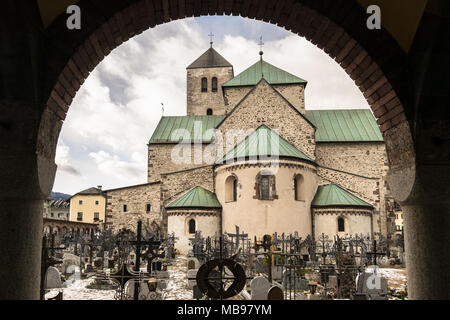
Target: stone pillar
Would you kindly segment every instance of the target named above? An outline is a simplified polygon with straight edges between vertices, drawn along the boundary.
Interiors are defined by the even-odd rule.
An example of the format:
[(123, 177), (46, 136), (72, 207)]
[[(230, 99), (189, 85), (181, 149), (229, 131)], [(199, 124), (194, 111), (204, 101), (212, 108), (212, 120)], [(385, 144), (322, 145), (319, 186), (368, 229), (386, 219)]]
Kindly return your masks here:
[(56, 117), (51, 112), (47, 111), (40, 117), (41, 107), (29, 101), (5, 100), (0, 100), (0, 182), (0, 247), (1, 262), (0, 266), (0, 299), (39, 299), (41, 249), (43, 221), (43, 200), (50, 194), (55, 176), (56, 168), (54, 161), (54, 155), (58, 134), (61, 126)]
[(42, 218), (40, 214), (42, 207), (42, 200), (12, 198), (6, 199), (1, 196), (0, 201), (1, 222), (0, 225), (0, 255), (2, 258), (2, 263), (0, 266), (0, 299), (39, 299), (40, 271), (41, 252)]
[(409, 299), (450, 299), (450, 205), (447, 203), (417, 203), (405, 204), (402, 206), (404, 217), (406, 259), (406, 263), (408, 275), (408, 289)]
[[(411, 137), (408, 124), (404, 123), (384, 133), (390, 162), (390, 169), (387, 180), (393, 196), (399, 202), (403, 209), (406, 263), (408, 278), (408, 298), (412, 300), (416, 299), (450, 299), (450, 166), (446, 165), (445, 156), (449, 154), (445, 146), (435, 147), (432, 140), (433, 135), (426, 131), (421, 130), (421, 135), (417, 135), (414, 143)], [(440, 128), (435, 125), (428, 127), (433, 129)], [(442, 132), (449, 132), (448, 127)], [(419, 161), (416, 155), (420, 155)]]

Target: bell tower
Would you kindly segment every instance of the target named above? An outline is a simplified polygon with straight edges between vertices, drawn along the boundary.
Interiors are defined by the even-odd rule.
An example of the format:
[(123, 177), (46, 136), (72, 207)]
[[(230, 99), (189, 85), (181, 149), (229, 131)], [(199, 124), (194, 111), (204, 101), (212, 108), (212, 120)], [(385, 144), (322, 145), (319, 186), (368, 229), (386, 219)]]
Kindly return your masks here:
[(187, 68), (187, 115), (221, 115), (225, 114), (225, 105), (223, 96), (222, 85), (223, 84), (234, 77), (233, 66), (212, 47), (212, 40), (211, 40), (209, 49), (190, 65)]

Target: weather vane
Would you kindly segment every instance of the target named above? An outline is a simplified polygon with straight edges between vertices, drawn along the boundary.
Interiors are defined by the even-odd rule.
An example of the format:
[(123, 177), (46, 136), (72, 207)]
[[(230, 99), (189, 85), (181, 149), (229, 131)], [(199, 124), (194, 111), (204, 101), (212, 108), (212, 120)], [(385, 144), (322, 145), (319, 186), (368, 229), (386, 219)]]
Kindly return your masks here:
[(211, 31), (209, 35), (208, 35), (210, 38), (210, 42), (211, 48), (213, 43), (212, 37), (213, 39), (214, 35)]

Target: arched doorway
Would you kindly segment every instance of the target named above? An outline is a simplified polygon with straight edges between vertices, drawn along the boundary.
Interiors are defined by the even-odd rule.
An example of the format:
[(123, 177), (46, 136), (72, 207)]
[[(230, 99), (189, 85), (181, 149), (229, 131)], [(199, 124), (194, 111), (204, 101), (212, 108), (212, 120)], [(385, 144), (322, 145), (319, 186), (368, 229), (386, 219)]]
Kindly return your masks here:
[[(1, 162), (11, 163), (11, 172), (16, 173), (20, 194), (30, 194), (30, 201), (23, 205), (23, 214), (14, 216), (17, 221), (6, 222), (1, 240), (14, 239), (17, 244), (28, 248), (24, 255), (28, 261), (38, 261), (39, 247), (39, 238), (23, 239), (8, 230), (8, 226), (23, 220), (28, 234), (40, 234), (41, 219), (38, 215), (40, 200), (50, 193), (56, 168), (54, 164), (55, 150), (59, 132), (66, 113), (75, 94), (93, 68), (113, 49), (131, 37), (155, 25), (190, 16), (232, 14), (270, 22), (290, 30), (306, 38), (321, 48), (337, 61), (361, 89), (375, 114), (386, 141), (391, 169), (389, 182), (399, 202), (409, 199), (414, 184), (415, 195), (426, 189), (418, 185), (418, 173), (415, 148), (405, 110), (413, 111), (414, 103), (408, 98), (408, 74), (404, 65), (405, 55), (386, 30), (371, 33), (364, 25), (367, 17), (364, 10), (357, 1), (302, 1), (228, 1), (224, 4), (214, 1), (193, 2), (187, 1), (151, 1), (104, 2), (109, 10), (104, 12), (92, 7), (87, 0), (78, 3), (90, 22), (79, 32), (71, 33), (65, 27), (65, 14), (61, 13), (45, 31), (45, 47), (48, 54), (45, 58), (46, 72), (39, 78), (40, 96), (44, 106), (35, 120), (31, 114), (20, 121), (30, 124), (28, 128), (39, 127), (39, 132), (30, 132), (31, 139), (26, 135), (20, 136), (15, 143), (24, 145), (24, 157), (31, 155), (27, 161), (13, 163), (21, 154)], [(432, 244), (436, 241), (431, 234), (442, 235), (447, 242), (449, 237), (439, 231), (439, 226), (433, 224), (425, 245), (420, 243), (412, 231), (406, 233), (407, 243), (417, 245), (415, 253), (409, 248), (409, 261), (417, 262), (417, 268), (411, 271), (411, 291), (414, 297), (427, 296), (440, 297), (431, 293), (439, 292), (441, 297), (448, 293), (441, 281), (413, 281), (431, 274), (437, 274), (449, 264), (448, 260), (430, 263), (420, 262), (424, 255), (433, 259)], [(13, 280), (1, 279), (5, 284), (5, 292), (11, 292), (9, 282), (17, 288), (23, 287), (24, 291), (17, 289), (17, 295), (25, 297), (36, 297), (38, 285), (28, 282), (11, 282), (16, 278), (11, 276)], [(427, 222), (422, 213), (405, 223), (413, 231), (421, 221)], [(420, 181), (427, 184), (433, 175), (432, 171), (421, 170)], [(448, 212), (448, 205), (441, 203), (433, 203), (433, 212)], [(38, 266), (33, 266), (29, 272), (31, 277), (38, 278)], [(25, 110), (23, 101), (16, 104), (14, 110)], [(443, 156), (431, 153), (431, 163)], [(10, 261), (17, 261), (17, 265), (26, 265), (12, 255)], [(31, 241), (37, 244), (30, 246), (22, 245), (24, 241)], [(34, 218), (27, 221), (29, 212), (36, 212)], [(416, 287), (414, 283), (429, 283), (427, 286)], [(427, 138), (417, 140), (423, 145), (427, 145)], [(421, 202), (410, 202), (412, 207)], [(430, 272), (421, 272), (424, 268)]]

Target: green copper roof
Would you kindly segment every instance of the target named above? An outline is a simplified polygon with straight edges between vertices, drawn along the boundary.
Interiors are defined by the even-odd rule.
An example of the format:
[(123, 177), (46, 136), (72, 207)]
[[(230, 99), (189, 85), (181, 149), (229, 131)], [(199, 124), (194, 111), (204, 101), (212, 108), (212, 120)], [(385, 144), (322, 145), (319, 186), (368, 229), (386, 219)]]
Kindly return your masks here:
[(320, 186), (319, 187), (311, 205), (313, 207), (358, 207), (373, 208), (373, 206), (338, 186), (338, 185), (332, 184)]
[(282, 138), (274, 131), (264, 125), (263, 125), (248, 136), (232, 150), (229, 152), (220, 160), (215, 164), (222, 164), (237, 159), (264, 157), (276, 156), (294, 158), (311, 161), (314, 161), (291, 144)]
[(197, 186), (189, 191), (185, 194), (179, 198), (175, 200), (166, 207), (167, 209), (184, 208), (220, 208), (222, 207), (220, 203), (217, 198), (216, 194), (212, 192), (201, 187)]
[(263, 60), (263, 62), (259, 61), (232, 79), (222, 85), (223, 87), (244, 86), (252, 86), (257, 84), (261, 79), (263, 75), (265, 80), (271, 85), (278, 84), (305, 84), (308, 82), (279, 68), (278, 68)]
[[(212, 135), (205, 135), (206, 130), (214, 129), (226, 116), (171, 116), (169, 117), (162, 117), (149, 142), (150, 143), (176, 143), (183, 139), (181, 134), (176, 134), (176, 129), (185, 129), (189, 134), (192, 142), (212, 142)], [(200, 129), (194, 130), (196, 125)]]
[(306, 117), (317, 127), (316, 136), (316, 142), (382, 142), (383, 138), (378, 126), (374, 117), (369, 109), (349, 109), (345, 110), (306, 110)]

